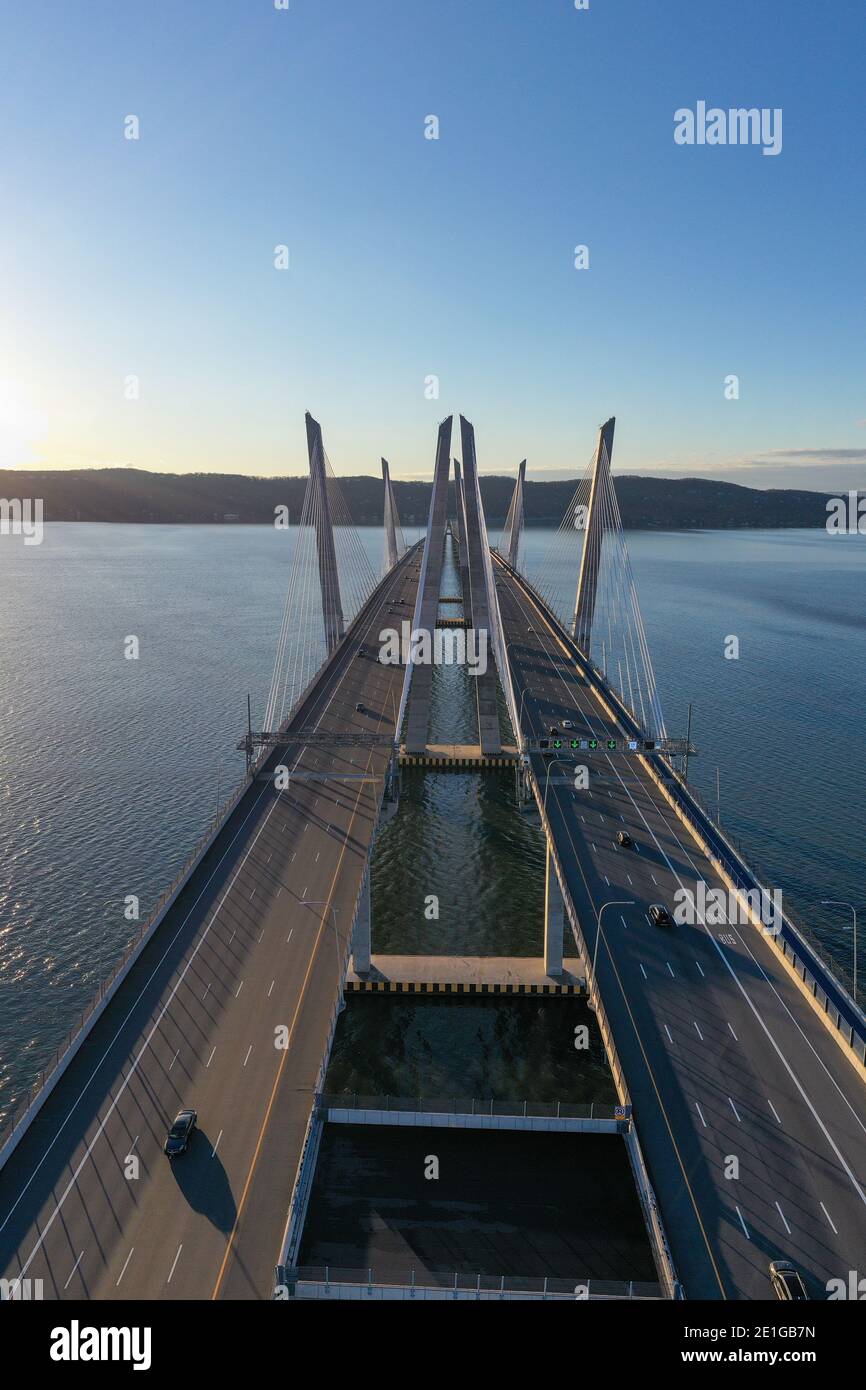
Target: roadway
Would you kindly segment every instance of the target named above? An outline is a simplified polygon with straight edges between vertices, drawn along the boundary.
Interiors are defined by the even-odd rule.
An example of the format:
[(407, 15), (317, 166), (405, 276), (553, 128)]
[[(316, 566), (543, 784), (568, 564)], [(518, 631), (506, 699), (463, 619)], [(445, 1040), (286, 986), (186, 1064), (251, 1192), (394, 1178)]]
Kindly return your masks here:
[[(249, 789), (0, 1174), (0, 1276), (42, 1279), (45, 1299), (155, 1299), (268, 1298), (337, 992), (338, 952), (343, 955), (376, 821), (389, 752), (386, 745), (342, 746), (289, 744), (278, 756), (297, 774), (284, 791), (276, 791), (272, 775), (262, 775)], [(318, 734), (393, 733), (404, 669), (357, 656), (360, 642), (377, 651), (380, 631), (413, 612), (418, 579), (417, 550), (399, 564), (364, 610), (309, 696), (301, 723)], [(183, 1106), (198, 1109), (199, 1127), (186, 1155), (170, 1163), (161, 1150), (168, 1126)]]
[[(777, 960), (770, 944), (751, 924), (650, 926), (646, 912), (655, 901), (674, 909), (677, 888), (694, 889), (698, 879), (728, 892), (703, 852), (673, 812), (639, 760), (624, 753), (581, 753), (590, 773), (588, 789), (575, 791), (573, 768), (532, 754), (532, 771), (546, 806), (561, 866), (590, 951), (594, 948), (598, 912), (603, 903), (632, 899), (634, 907), (612, 907), (604, 914), (598, 950), (598, 983), (632, 1099), (638, 1130), (680, 1279), (689, 1298), (772, 1298), (767, 1266), (773, 1258), (789, 1258), (805, 1273), (812, 1297), (826, 1297), (826, 1281), (862, 1268), (866, 1241), (866, 1131), (863, 1083)], [(571, 718), (577, 736), (622, 737), (548, 624), (516, 580), (497, 563), (495, 569), (505, 637), (524, 733), (541, 737)], [(629, 832), (635, 848), (619, 848), (617, 831)]]

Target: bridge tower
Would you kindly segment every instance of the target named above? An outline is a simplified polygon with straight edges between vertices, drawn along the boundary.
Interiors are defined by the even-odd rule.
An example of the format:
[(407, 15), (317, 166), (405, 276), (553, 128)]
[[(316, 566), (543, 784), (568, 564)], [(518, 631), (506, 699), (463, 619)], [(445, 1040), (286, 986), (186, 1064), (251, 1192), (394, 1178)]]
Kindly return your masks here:
[(326, 645), (329, 655), (344, 636), (344, 622), (328, 494), (321, 426), (307, 411), (305, 416), (317, 546), (319, 575), (322, 600)]
[[(429, 633), (431, 642), (436, 628), (440, 595), (446, 521), (451, 436), (453, 417), (449, 416), (440, 425), (437, 446), (432, 495), (428, 517), (427, 532), (413, 626), (415, 631)], [(431, 662), (412, 663), (411, 654), (406, 673), (408, 696), (405, 746), (408, 753), (422, 753), (426, 752), (432, 689), (433, 668)]]
[(526, 462), (525, 458), (519, 465), (518, 474), (503, 533), (502, 544), (502, 554), (512, 568), (516, 568), (518, 556), (519, 544), (524, 522), (524, 506), (523, 497)]
[(387, 568), (391, 569), (396, 565), (398, 557), (397, 531), (399, 527), (399, 523), (393, 491), (390, 479), (389, 466), (386, 460), (382, 457), (381, 461), (384, 489), (384, 525), (385, 529)]
[(615, 417), (611, 418), (600, 427), (591, 483), (590, 496), (576, 597), (572, 634), (575, 641), (585, 655), (589, 655), (605, 524), (606, 501), (610, 490), (610, 465), (612, 453)]
[(487, 641), (487, 671), (474, 677), (477, 703), (479, 740), (483, 755), (501, 753), (501, 741), (499, 725), (496, 668), (494, 653), (493, 608), (496, 593), (490, 593), (491, 572), (486, 561), (487, 539), (477, 473), (474, 427), (461, 415), (460, 420), (463, 463), (463, 498), (465, 525), (465, 546), (470, 592), (464, 592), (464, 611), (469, 625)]
[(455, 458), (453, 462), (455, 489), (455, 499), (457, 530), (457, 538), (459, 553), (458, 560), (461, 584), (466, 616), (469, 617), (470, 592), (468, 562), (468, 555), (466, 543), (466, 518), (461, 467), (459, 460)]

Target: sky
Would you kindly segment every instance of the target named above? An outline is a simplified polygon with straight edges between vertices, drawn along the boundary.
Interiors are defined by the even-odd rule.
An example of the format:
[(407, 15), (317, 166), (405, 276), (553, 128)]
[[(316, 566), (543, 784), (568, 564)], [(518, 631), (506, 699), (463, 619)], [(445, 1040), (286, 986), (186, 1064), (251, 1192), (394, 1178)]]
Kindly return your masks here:
[[(863, 56), (866, 21), (864, 0), (663, 0), (590, 0), (588, 10), (560, 0), (287, 0), (146, 0), (46, 0), (29, 6), (0, 0), (0, 279), (0, 467), (130, 466), (169, 472), (304, 473), (306, 409), (322, 422), (327, 453), (337, 474), (375, 473), (384, 453), (396, 478), (430, 477), (439, 419), (460, 411), (475, 423), (480, 471), (511, 474), (526, 456), (530, 479), (582, 474), (602, 420), (616, 415), (615, 472), (706, 475), (758, 486), (866, 487)], [(705, 107), (781, 109), (781, 151), (766, 155), (761, 144), (678, 144), (676, 111)], [(588, 268), (575, 268), (575, 247), (588, 247)], [(277, 268), (275, 247), (287, 247), (288, 269)]]

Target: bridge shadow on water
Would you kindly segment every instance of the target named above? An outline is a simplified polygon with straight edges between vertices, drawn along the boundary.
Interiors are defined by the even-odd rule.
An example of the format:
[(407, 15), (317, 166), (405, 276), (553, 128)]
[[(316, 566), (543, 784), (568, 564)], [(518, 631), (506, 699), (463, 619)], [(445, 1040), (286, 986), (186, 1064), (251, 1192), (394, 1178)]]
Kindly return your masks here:
[(213, 1153), (213, 1143), (206, 1133), (198, 1129), (194, 1133), (186, 1153), (171, 1161), (171, 1172), (183, 1197), (191, 1208), (202, 1215), (219, 1230), (227, 1234), (232, 1230), (237, 1214), (237, 1209), (228, 1176), (218, 1156)]

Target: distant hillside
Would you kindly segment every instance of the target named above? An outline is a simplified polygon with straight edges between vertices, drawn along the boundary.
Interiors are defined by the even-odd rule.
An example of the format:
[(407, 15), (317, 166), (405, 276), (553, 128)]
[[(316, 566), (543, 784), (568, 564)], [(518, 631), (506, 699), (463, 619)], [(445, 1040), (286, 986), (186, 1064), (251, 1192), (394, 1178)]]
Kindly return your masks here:
[[(268, 478), (218, 474), (158, 474), (136, 469), (113, 468), (81, 470), (0, 470), (0, 497), (42, 497), (45, 520), (190, 524), (221, 523), (270, 523), (277, 505), (288, 505), (291, 520), (299, 518), (306, 486), (306, 477)], [(828, 494), (798, 490), (758, 490), (711, 480), (622, 476), (615, 479), (624, 526), (636, 529), (686, 529), (823, 527)], [(558, 525), (574, 492), (576, 481), (525, 483), (525, 518), (530, 525)], [(361, 526), (382, 524), (382, 480), (365, 476), (339, 479), (354, 521)], [(420, 526), (427, 520), (431, 483), (393, 482), (400, 517), (405, 526)], [(484, 476), (480, 482), (487, 520), (495, 528), (505, 519), (514, 484), (512, 477)]]

